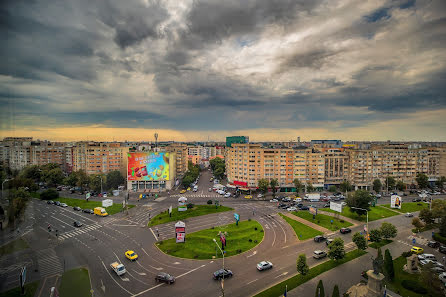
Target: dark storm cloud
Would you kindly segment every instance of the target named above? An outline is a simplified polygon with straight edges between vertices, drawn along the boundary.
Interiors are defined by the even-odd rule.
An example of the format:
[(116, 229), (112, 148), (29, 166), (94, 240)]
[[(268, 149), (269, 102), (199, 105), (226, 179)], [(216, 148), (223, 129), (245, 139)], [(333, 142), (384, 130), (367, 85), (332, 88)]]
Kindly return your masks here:
[(284, 56), (284, 60), (280, 65), (278, 71), (280, 72), (289, 70), (291, 68), (307, 68), (320, 69), (329, 59), (331, 57), (336, 55), (338, 51), (334, 51), (324, 48), (315, 48), (304, 52), (300, 52), (294, 53), (285, 57)]

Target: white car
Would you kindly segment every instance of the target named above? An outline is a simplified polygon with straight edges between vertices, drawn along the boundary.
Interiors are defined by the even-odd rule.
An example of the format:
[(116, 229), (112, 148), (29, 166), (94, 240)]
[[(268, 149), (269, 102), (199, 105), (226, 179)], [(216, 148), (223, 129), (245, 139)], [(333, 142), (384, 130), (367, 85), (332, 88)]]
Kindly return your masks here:
[(224, 197), (227, 198), (231, 197), (231, 192), (230, 194), (229, 192), (225, 194)]
[(278, 202), (278, 200), (274, 198), (274, 199), (269, 200), (269, 202)]
[(259, 271), (268, 270), (266, 269), (270, 269), (274, 266), (273, 265), (271, 262), (267, 261), (263, 261), (257, 264), (257, 268)]
[(342, 207), (343, 206), (346, 206), (348, 204), (345, 202), (341, 202)]
[(264, 197), (263, 194), (258, 194), (257, 197), (260, 198)]
[(291, 207), (287, 208), (287, 211), (297, 211), (297, 208), (295, 207)]
[(405, 217), (413, 217), (413, 214), (409, 212), (407, 213), (405, 213)]
[(63, 207), (67, 207), (69, 206), (65, 203), (61, 203), (60, 206)]

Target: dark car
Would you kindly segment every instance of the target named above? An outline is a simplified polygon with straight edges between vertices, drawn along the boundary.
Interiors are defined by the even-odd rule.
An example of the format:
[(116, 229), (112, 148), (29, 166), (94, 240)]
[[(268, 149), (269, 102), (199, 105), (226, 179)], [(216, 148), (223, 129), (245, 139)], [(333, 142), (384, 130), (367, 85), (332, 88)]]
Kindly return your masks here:
[(280, 203), (278, 206), (278, 208), (287, 208), (287, 205), (283, 203)]
[(94, 214), (94, 211), (90, 209), (83, 209), (83, 212), (86, 213)]
[(300, 210), (303, 206), (303, 204), (302, 203), (298, 203), (297, 205), (296, 203), (296, 208), (297, 206)]
[(314, 237), (314, 241), (317, 242), (321, 242), (327, 240), (327, 239), (326, 237), (322, 235), (317, 235), (319, 236)]
[(233, 275), (232, 271), (227, 269), (220, 269), (213, 273), (213, 278), (217, 280), (222, 278), (226, 278), (234, 276)]
[(55, 201), (54, 204), (58, 206), (62, 205), (61, 204), (59, 201)]
[(80, 207), (76, 206), (72, 208), (74, 209), (73, 210), (77, 211), (81, 211), (82, 209)]
[(440, 247), (440, 243), (435, 241), (429, 241), (427, 245), (432, 248), (436, 248)]
[(440, 253), (446, 254), (446, 246), (442, 245), (439, 247), (439, 252), (442, 252)]
[(340, 233), (345, 234), (350, 233), (352, 230), (349, 228), (341, 228), (340, 231)]
[(309, 210), (309, 207), (307, 206), (303, 206), (302, 205), (301, 210)]
[(416, 202), (421, 202), (421, 198), (415, 198), (411, 201)]
[(55, 204), (55, 202), (51, 200), (47, 201), (47, 204)]
[(160, 282), (164, 282), (168, 284), (171, 284), (175, 282), (175, 277), (167, 273), (160, 273), (155, 277), (155, 281)]
[(74, 221), (73, 225), (76, 227), (80, 227), (84, 225), (82, 223), (78, 221)]
[(333, 239), (328, 239), (327, 238), (326, 243), (327, 246), (333, 242)]

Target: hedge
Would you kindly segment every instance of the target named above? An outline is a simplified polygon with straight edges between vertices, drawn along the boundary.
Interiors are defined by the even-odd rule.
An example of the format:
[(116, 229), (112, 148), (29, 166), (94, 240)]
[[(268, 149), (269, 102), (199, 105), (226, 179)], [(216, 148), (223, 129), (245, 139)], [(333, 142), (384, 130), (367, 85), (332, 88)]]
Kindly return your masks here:
[(427, 293), (427, 289), (423, 287), (417, 282), (410, 280), (403, 280), (401, 283), (402, 286), (406, 289), (414, 292), (420, 294), (425, 294)]
[(433, 239), (441, 243), (446, 244), (446, 237), (441, 236), (439, 233), (435, 233), (433, 236)]

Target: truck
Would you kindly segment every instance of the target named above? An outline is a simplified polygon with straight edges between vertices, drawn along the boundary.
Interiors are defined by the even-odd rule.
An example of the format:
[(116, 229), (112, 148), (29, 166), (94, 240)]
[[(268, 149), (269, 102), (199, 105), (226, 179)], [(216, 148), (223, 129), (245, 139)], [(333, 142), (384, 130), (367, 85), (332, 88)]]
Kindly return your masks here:
[(122, 275), (127, 272), (126, 271), (126, 270), (123, 264), (116, 262), (114, 262), (110, 264), (111, 267), (115, 272), (118, 276)]
[(108, 216), (108, 214), (105, 209), (106, 208), (99, 207), (95, 207), (94, 210), (94, 214), (100, 216)]
[(310, 194), (306, 194), (304, 199), (306, 200), (310, 200), (312, 202), (316, 202), (320, 200), (320, 194), (318, 193), (308, 193)]

